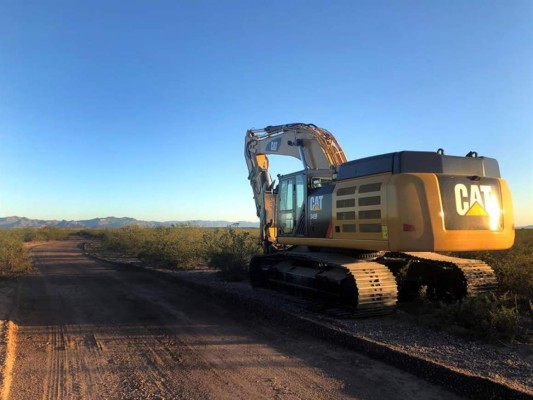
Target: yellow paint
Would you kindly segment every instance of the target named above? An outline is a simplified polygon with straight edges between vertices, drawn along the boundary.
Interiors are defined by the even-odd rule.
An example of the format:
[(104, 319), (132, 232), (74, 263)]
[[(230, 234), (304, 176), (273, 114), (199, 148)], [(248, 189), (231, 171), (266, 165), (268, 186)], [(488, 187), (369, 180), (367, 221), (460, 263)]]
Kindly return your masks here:
[(269, 164), (267, 156), (263, 154), (258, 154), (254, 157), (256, 157), (256, 161), (258, 166), (261, 170), (268, 170), (269, 166)]
[(475, 202), (471, 207), (466, 214), (466, 216), (488, 216), (487, 212), (484, 210), (478, 202)]

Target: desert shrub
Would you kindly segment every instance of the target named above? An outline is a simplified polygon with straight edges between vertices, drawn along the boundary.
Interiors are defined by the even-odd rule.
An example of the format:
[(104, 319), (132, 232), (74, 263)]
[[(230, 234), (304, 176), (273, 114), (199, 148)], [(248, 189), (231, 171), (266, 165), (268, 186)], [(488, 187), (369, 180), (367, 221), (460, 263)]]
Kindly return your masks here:
[(104, 229), (83, 229), (77, 232), (77, 233), (83, 237), (88, 238), (99, 239), (103, 239), (105, 235), (106, 230)]
[(5, 239), (15, 239), (19, 241), (22, 241), (23, 236), (21, 230), (1, 229), (0, 230), (0, 240)]
[(149, 230), (140, 227), (136, 225), (130, 225), (122, 228), (106, 230), (103, 234), (103, 244), (106, 249), (122, 252), (132, 255), (137, 256), (141, 253), (144, 244), (148, 239), (150, 235)]
[(476, 338), (509, 342), (516, 340), (527, 341), (533, 328), (533, 230), (517, 230), (515, 244), (511, 249), (499, 251), (459, 252), (450, 254), (458, 257), (477, 259), (484, 261), (494, 269), (499, 283), (499, 290), (494, 293), (487, 294), (474, 298), (468, 298), (454, 304), (438, 304), (418, 299), (420, 306), (413, 309), (418, 321), (424, 324), (428, 324), (443, 329), (459, 327), (462, 334)]
[(6, 229), (0, 229), (0, 238), (10, 237), (27, 243), (37, 241), (62, 240), (66, 240), (70, 235), (78, 233), (78, 231), (74, 229), (70, 229), (53, 227), (44, 227), (40, 228), (28, 228)]
[(250, 230), (242, 230), (232, 227), (224, 229), (216, 229), (204, 234), (205, 253), (209, 266), (214, 268), (220, 270), (225, 278), (232, 281), (241, 280), (248, 276), (248, 268), (250, 260), (253, 255), (261, 252), (261, 248), (258, 242), (256, 235), (252, 235)]
[(28, 250), (24, 246), (22, 241), (14, 235), (10, 237), (5, 237), (9, 235), (4, 235), (4, 237), (0, 237), (0, 276), (13, 276), (28, 272), (31, 268), (31, 263)]
[(148, 263), (167, 268), (191, 269), (203, 265), (207, 262), (209, 266), (221, 270), (227, 279), (241, 279), (247, 273), (248, 263), (252, 255), (260, 251), (255, 233), (251, 235), (253, 230), (235, 228), (219, 229), (203, 228), (192, 225), (178, 225), (170, 227), (144, 228), (137, 226), (128, 226), (120, 229), (106, 230), (103, 235), (103, 243), (105, 248), (135, 256)]
[(523, 340), (527, 340), (527, 321), (520, 315), (516, 302), (516, 298), (507, 293), (500, 295), (491, 293), (480, 296), (466, 299), (461, 302), (453, 304), (440, 304), (436, 305), (431, 319), (427, 319), (426, 322), (431, 320), (433, 325), (439, 328), (453, 330), (454, 326), (464, 328), (462, 333), (473, 338), (480, 338), (492, 341), (496, 340), (500, 341), (511, 342), (517, 339)]
[(22, 237), (23, 242), (43, 241), (58, 240), (65, 240), (72, 234), (76, 232), (76, 230), (53, 227), (44, 227), (40, 228), (28, 228), (18, 229), (12, 230)]
[(511, 249), (499, 251), (462, 252), (453, 254), (460, 257), (479, 259), (490, 265), (494, 270), (497, 276), (501, 293), (508, 293), (516, 298), (517, 305), (521, 311), (528, 311), (530, 302), (533, 297), (533, 230), (529, 229), (521, 229), (516, 231), (515, 243)]
[(491, 252), (492, 260), (488, 256), (490, 266), (491, 264), (498, 275), (499, 280), (502, 290), (511, 292), (517, 295), (520, 300), (533, 299), (533, 230), (529, 229), (516, 230), (515, 244), (512, 248), (503, 252)]
[(142, 250), (139, 254), (140, 258), (148, 261), (158, 263), (174, 268), (192, 268), (199, 265), (203, 261), (202, 236), (202, 229), (195, 226), (182, 226), (164, 227), (152, 229), (150, 240), (146, 241)]
[(75, 230), (66, 229), (51, 227), (46, 227), (42, 228), (6, 229), (0, 230), (0, 276), (15, 276), (27, 272), (31, 269), (31, 260), (28, 249), (23, 243), (37, 241), (60, 240), (68, 239), (68, 236), (76, 232)]
[(160, 267), (185, 269), (194, 268), (203, 262), (204, 252), (202, 248), (202, 228), (189, 225), (178, 225), (170, 227), (144, 228), (132, 225), (123, 228), (106, 231), (103, 235), (103, 243), (105, 248), (134, 256), (150, 264), (155, 264)]

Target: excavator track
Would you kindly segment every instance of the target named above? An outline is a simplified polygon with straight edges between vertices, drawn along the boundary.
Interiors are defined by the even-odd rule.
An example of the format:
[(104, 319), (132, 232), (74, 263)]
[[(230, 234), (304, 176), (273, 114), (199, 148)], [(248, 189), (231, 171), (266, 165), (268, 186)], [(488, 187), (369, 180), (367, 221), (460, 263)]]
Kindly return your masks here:
[(400, 299), (406, 299), (410, 296), (404, 296), (402, 290), (412, 290), (426, 285), (428, 298), (441, 301), (455, 301), (497, 290), (498, 285), (494, 270), (483, 261), (447, 256), (430, 252), (391, 252), (373, 253), (370, 259), (367, 253), (354, 257), (337, 253), (298, 251), (285, 251), (273, 254), (253, 257), (250, 267), (252, 285), (256, 287), (287, 288), (301, 292), (312, 293), (321, 300), (334, 301), (337, 312), (348, 313), (358, 317), (373, 316), (389, 314), (395, 310), (399, 292), (396, 278), (391, 271), (397, 272), (404, 270), (405, 276), (399, 280), (412, 284), (407, 286), (400, 284)]
[(479, 260), (452, 257), (430, 252), (403, 252), (401, 253), (387, 253), (380, 260), (389, 260), (393, 259), (400, 260), (415, 271), (410, 274), (413, 276), (420, 275), (420, 281), (424, 284), (424, 280), (428, 281), (427, 276), (433, 276), (436, 286), (440, 286), (440, 291), (441, 295), (444, 293), (452, 299), (456, 300), (468, 297), (474, 297), (483, 293), (492, 292), (498, 289), (498, 284), (496, 276), (492, 268), (484, 262)]
[(372, 316), (392, 313), (396, 307), (398, 291), (395, 278), (391, 272), (386, 266), (376, 262), (332, 253), (323, 253), (288, 251), (272, 255), (256, 256), (251, 264), (252, 285), (257, 286), (264, 286), (287, 287), (317, 294), (325, 299), (333, 299), (339, 304), (350, 309), (354, 316)]

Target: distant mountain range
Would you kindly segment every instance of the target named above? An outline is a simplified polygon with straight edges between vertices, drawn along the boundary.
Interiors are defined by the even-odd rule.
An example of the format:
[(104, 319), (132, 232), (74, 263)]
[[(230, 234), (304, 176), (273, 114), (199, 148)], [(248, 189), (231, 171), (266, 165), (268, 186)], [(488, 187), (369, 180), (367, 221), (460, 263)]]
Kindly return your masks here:
[[(179, 225), (188, 224), (203, 227), (226, 227), (231, 225), (235, 225), (242, 227), (259, 228), (259, 222), (241, 221), (234, 222), (230, 221), (195, 220), (179, 221), (169, 221), (163, 222), (138, 220), (134, 218), (125, 217), (119, 218), (115, 217), (97, 218), (86, 220), (49, 220), (31, 219), (24, 217), (12, 216), (10, 217), (0, 217), (0, 229), (34, 228), (47, 227), (90, 229), (118, 228), (130, 225), (135, 225), (143, 227), (153, 227)], [(533, 229), (533, 225), (517, 227), (516, 229)]]
[(12, 217), (0, 217), (0, 229), (33, 228), (47, 227), (70, 228), (77, 228), (82, 229), (91, 228), (95, 229), (118, 228), (130, 225), (135, 225), (143, 227), (154, 227), (187, 224), (204, 227), (225, 227), (231, 225), (237, 225), (240, 227), (259, 227), (259, 222), (241, 221), (234, 222), (228, 221), (207, 221), (203, 220), (171, 221), (162, 222), (154, 221), (144, 221), (126, 217), (119, 218), (113, 217), (101, 218), (97, 218), (86, 220), (47, 220), (31, 219), (24, 217), (10, 216)]

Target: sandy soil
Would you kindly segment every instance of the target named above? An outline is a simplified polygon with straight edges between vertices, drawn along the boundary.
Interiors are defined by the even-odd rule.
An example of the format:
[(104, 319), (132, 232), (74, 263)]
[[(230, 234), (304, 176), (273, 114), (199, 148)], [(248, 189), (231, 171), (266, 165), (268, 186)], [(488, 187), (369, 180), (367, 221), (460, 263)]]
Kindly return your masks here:
[(20, 281), (16, 305), (9, 322), (3, 324), (4, 339), (7, 343), (3, 360), (2, 399), (208, 399), (332, 399), (348, 398), (361, 399), (457, 399), (455, 395), (404, 372), (345, 349), (257, 318), (252, 319), (197, 292), (142, 270), (116, 266), (86, 258), (79, 248), (79, 240), (45, 244), (34, 248), (35, 272)]

